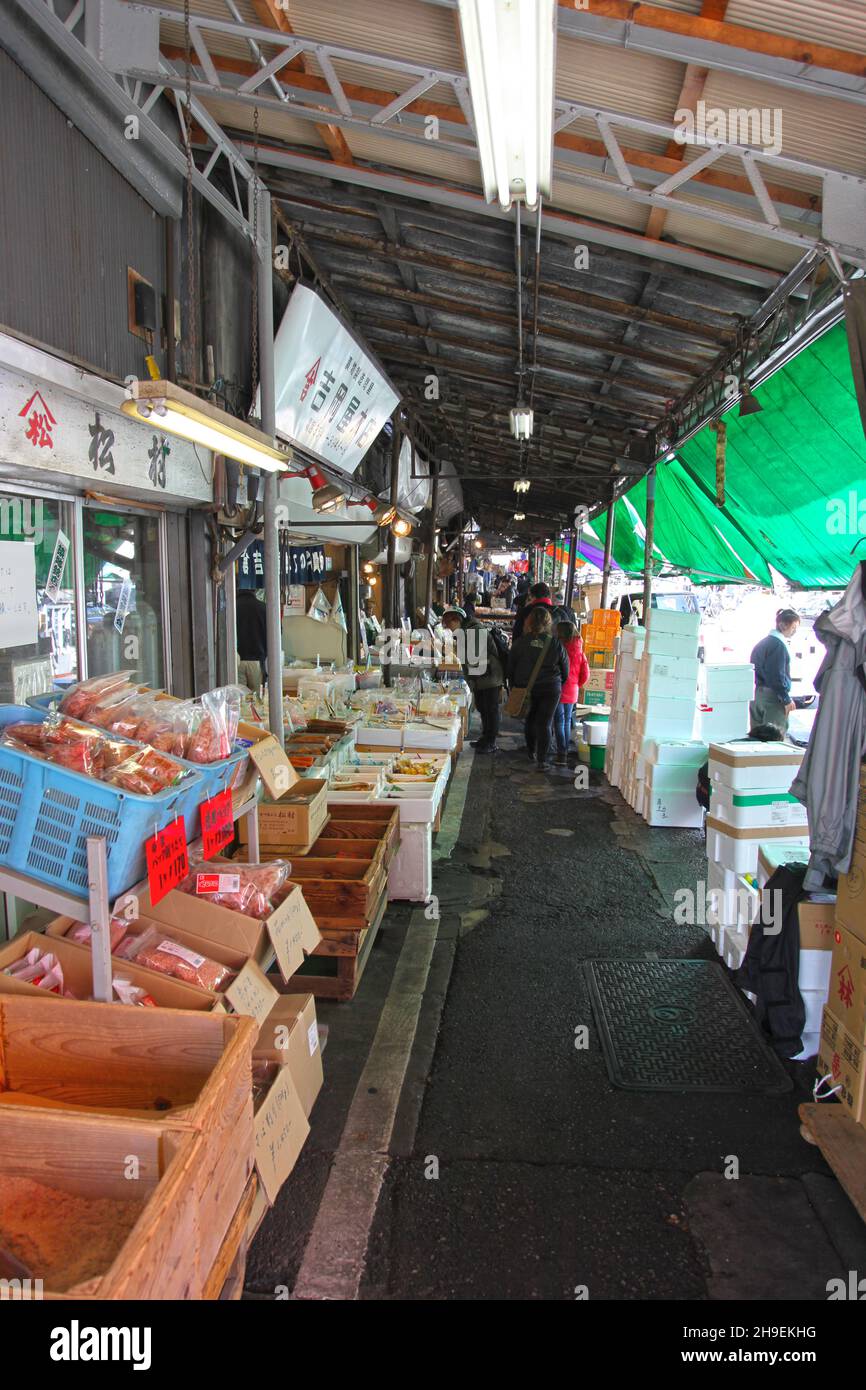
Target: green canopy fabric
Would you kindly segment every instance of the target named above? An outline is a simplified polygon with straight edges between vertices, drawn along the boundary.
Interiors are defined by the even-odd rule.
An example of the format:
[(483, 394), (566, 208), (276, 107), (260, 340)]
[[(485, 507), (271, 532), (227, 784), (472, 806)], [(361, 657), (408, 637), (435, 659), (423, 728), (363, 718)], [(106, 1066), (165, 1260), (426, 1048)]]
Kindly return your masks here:
[[(683, 447), (675, 460), (657, 466), (655, 536), (656, 561), (678, 567), (696, 582), (745, 581), (771, 585), (770, 565), (797, 588), (839, 588), (847, 584), (857, 559), (866, 557), (866, 548), (852, 554), (854, 545), (866, 534), (866, 444), (859, 412), (844, 325), (837, 325), (756, 391), (763, 411), (741, 418), (736, 407), (724, 416), (727, 427), (726, 502), (720, 509), (715, 503), (716, 435), (708, 426)], [(615, 560), (628, 572), (642, 571), (647, 482), (642, 481), (616, 502)], [(595, 534), (604, 536), (606, 514), (594, 519)]]

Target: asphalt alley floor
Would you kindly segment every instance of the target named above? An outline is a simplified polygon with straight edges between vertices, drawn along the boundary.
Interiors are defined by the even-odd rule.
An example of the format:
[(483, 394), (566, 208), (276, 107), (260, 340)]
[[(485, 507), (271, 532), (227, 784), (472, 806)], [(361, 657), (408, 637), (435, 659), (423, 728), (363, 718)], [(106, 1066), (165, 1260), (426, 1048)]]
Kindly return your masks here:
[[(701, 832), (649, 828), (596, 773), (586, 791), (575, 790), (573, 771), (534, 772), (513, 724), (497, 757), (462, 756), (459, 775), (468, 776), (462, 815), (438, 850), (433, 882), (439, 921), (356, 1297), (387, 1300), (826, 1299), (826, 1281), (866, 1265), (864, 1227), (821, 1157), (800, 1135), (797, 1106), (811, 1092), (812, 1067), (788, 1063), (795, 1087), (783, 1097), (633, 1092), (616, 1089), (609, 1081), (589, 1002), (582, 963), (596, 957), (717, 957), (703, 928), (675, 923), (673, 895), (706, 877)], [(278, 1285), (293, 1291), (308, 1240), (407, 935), (426, 921), (422, 910), (393, 906), (354, 1002), (320, 1007), (320, 1018), (329, 1024), (325, 1086), (313, 1113), (312, 1132), (295, 1170), (256, 1239), (248, 1264), (246, 1297), (269, 1298)], [(590, 1045), (574, 1046), (585, 1026)]]

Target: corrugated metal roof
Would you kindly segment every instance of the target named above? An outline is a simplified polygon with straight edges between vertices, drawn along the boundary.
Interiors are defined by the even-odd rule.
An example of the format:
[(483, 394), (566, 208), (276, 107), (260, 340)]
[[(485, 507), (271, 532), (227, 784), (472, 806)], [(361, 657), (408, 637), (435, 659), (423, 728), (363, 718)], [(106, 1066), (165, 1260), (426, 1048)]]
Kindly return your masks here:
[(866, 51), (866, 6), (862, 0), (730, 0), (726, 15), (727, 22), (812, 41), (825, 45), (861, 52)]

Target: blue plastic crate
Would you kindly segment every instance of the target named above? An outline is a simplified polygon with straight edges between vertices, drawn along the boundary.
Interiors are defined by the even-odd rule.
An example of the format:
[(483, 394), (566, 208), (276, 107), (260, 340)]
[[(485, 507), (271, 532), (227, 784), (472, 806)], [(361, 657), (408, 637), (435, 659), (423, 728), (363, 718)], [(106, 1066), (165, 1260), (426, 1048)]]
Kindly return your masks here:
[[(192, 773), (190, 784), (150, 796), (138, 795), (0, 744), (0, 864), (83, 898), (88, 895), (87, 836), (102, 836), (106, 842), (109, 896), (115, 898), (144, 877), (146, 872), (144, 841), (183, 814), (183, 802), (196, 790), (201, 800), (198, 772)], [(32, 707), (0, 706), (0, 734), (10, 724), (19, 722), (42, 723), (45, 715)]]

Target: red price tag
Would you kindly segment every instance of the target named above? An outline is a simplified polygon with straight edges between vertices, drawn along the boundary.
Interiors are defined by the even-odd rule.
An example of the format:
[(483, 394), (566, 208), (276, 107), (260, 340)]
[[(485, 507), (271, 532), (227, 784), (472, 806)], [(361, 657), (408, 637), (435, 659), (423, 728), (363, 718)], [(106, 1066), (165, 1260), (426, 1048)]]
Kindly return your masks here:
[(186, 835), (184, 823), (178, 820), (157, 833), (145, 842), (145, 849), (150, 897), (151, 904), (156, 904), (182, 881), (189, 873)]
[(230, 790), (226, 789), (201, 805), (200, 810), (204, 859), (209, 860), (223, 849), (232, 840), (234, 833), (234, 825), (232, 795)]

